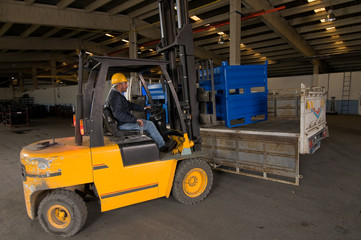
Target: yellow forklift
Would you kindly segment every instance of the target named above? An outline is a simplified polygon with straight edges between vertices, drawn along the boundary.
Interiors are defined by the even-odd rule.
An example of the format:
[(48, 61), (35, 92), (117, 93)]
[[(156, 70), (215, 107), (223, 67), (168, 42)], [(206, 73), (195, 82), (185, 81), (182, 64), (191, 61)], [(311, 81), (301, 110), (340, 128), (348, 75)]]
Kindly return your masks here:
[[(162, 61), (156, 60), (116, 58), (101, 56), (91, 56), (85, 59), (83, 53), (79, 53), (79, 76), (75, 123), (75, 137), (60, 138), (36, 142), (24, 147), (20, 153), (25, 201), (28, 216), (32, 219), (38, 217), (41, 225), (45, 231), (57, 236), (69, 237), (77, 233), (87, 220), (87, 208), (83, 196), (91, 195), (99, 199), (102, 212), (162, 197), (169, 197), (171, 192), (175, 199), (185, 204), (196, 204), (206, 198), (212, 188), (213, 178), (211, 167), (201, 158), (205, 156), (201, 149), (198, 107), (196, 95), (196, 86), (191, 25), (189, 23), (187, 0), (177, 1), (178, 29), (174, 32), (175, 24), (174, 1), (161, 0), (159, 4), (161, 22), (162, 40), (158, 47), (158, 52), (162, 52), (166, 59)], [(160, 153), (156, 144), (152, 139), (141, 133), (119, 131), (110, 111), (104, 107), (104, 88), (107, 78), (117, 72), (136, 72), (151, 101), (151, 97), (142, 73), (152, 68), (161, 69), (171, 100), (169, 104), (170, 120), (170, 127), (177, 131), (168, 131), (157, 107), (150, 101), (156, 111), (152, 113), (153, 119), (164, 138), (172, 138), (177, 141), (177, 148), (171, 153)], [(83, 92), (83, 70), (91, 71)], [(164, 29), (164, 22), (168, 23), (168, 29)], [(109, 133), (104, 134), (104, 125)]]

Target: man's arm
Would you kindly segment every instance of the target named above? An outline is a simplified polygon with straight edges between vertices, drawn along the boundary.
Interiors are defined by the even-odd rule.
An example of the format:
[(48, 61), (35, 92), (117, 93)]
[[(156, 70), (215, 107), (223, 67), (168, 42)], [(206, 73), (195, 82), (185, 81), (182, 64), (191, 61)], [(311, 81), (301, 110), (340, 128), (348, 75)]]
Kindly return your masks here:
[(129, 102), (130, 106), (131, 106), (131, 110), (139, 111), (143, 111), (146, 109), (140, 105), (135, 103)]

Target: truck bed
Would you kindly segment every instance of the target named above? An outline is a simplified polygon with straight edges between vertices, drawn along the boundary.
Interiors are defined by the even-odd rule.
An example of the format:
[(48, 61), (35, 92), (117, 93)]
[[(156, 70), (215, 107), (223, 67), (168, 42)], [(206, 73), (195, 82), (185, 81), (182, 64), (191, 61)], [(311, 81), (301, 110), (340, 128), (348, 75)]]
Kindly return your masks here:
[(224, 125), (220, 125), (214, 126), (210, 128), (201, 128), (201, 131), (205, 131), (205, 132), (209, 131), (232, 132), (237, 132), (247, 134), (267, 135), (284, 136), (291, 136), (298, 137), (300, 130), (300, 124), (299, 120), (266, 120), (268, 121), (259, 122), (252, 124), (246, 125), (230, 128), (225, 127)]
[(244, 175), (275, 181), (290, 184), (298, 185), (300, 176), (299, 173), (299, 121), (295, 120), (270, 120), (263, 122), (229, 128), (222, 126), (215, 126), (211, 128), (201, 128), (202, 144), (202, 150), (206, 153), (205, 160), (211, 164), (214, 169)]

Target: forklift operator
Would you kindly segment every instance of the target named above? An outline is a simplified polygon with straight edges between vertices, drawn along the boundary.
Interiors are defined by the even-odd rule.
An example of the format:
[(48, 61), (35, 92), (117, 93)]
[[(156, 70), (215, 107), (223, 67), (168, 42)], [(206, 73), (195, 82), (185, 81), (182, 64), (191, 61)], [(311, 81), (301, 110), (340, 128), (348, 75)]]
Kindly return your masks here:
[(125, 98), (124, 94), (127, 90), (128, 86), (128, 82), (124, 74), (120, 73), (117, 73), (112, 76), (111, 80), (112, 88), (106, 101), (106, 105), (110, 108), (113, 114), (118, 123), (118, 130), (139, 130), (141, 126), (158, 145), (158, 148), (162, 148), (165, 144), (162, 136), (161, 136), (153, 122), (143, 119), (137, 119), (131, 112), (131, 110), (142, 111), (146, 110), (151, 108), (151, 106), (143, 107), (137, 104), (130, 102)]

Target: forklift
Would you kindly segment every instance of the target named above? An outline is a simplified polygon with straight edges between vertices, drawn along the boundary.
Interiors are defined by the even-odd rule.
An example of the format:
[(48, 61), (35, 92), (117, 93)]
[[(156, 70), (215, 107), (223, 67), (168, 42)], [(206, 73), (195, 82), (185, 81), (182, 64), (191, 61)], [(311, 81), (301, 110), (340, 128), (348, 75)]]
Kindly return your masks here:
[[(75, 137), (52, 139), (33, 143), (23, 148), (20, 154), (26, 209), (28, 216), (32, 219), (38, 218), (41, 226), (48, 233), (62, 237), (70, 237), (79, 232), (87, 220), (87, 207), (83, 197), (90, 195), (98, 199), (103, 212), (162, 197), (169, 197), (171, 192), (175, 199), (184, 204), (196, 204), (206, 198), (212, 188), (213, 176), (211, 168), (203, 159), (206, 155), (201, 150), (201, 145), (195, 69), (193, 52), (192, 29), (189, 21), (187, 0), (177, 0), (176, 4), (171, 0), (160, 0), (159, 5), (162, 39), (156, 50), (164, 55), (164, 60), (131, 59), (102, 56), (91, 56), (85, 59), (83, 51), (79, 53), (79, 76), (75, 121)], [(104, 108), (104, 94), (106, 79), (115, 72), (136, 73), (145, 89), (153, 110), (151, 117), (164, 138), (173, 138), (178, 144), (171, 153), (160, 153), (156, 143), (141, 131), (137, 132), (120, 131), (109, 109)], [(169, 97), (169, 114), (170, 130), (165, 126), (164, 115), (160, 108), (153, 103), (143, 73), (156, 67), (161, 70)], [(83, 74), (85, 70), (90, 72), (83, 92)]]

